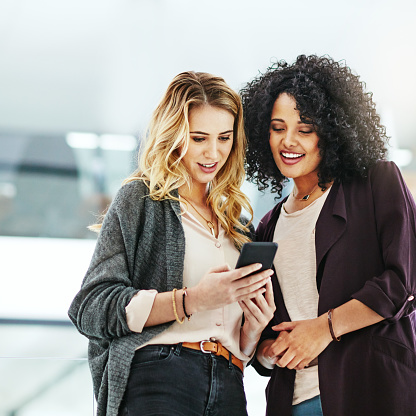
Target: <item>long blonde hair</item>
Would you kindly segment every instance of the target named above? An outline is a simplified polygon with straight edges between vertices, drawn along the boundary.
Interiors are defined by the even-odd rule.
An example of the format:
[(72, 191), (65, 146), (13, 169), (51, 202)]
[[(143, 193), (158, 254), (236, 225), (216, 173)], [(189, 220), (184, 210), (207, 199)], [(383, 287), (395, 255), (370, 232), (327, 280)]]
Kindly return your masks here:
[(239, 95), (228, 86), (222, 78), (206, 73), (189, 71), (178, 74), (171, 82), (157, 107), (153, 113), (147, 132), (145, 144), (139, 153), (139, 167), (133, 174), (124, 181), (123, 185), (135, 180), (143, 180), (149, 188), (150, 197), (155, 200), (160, 200), (168, 198), (177, 199), (171, 192), (184, 185), (191, 186), (192, 180), (181, 160), (187, 152), (190, 139), (188, 118), (190, 110), (198, 106), (209, 105), (229, 111), (234, 117), (233, 131), (234, 135), (233, 146), (227, 161), (210, 184), (207, 200), (225, 231), (234, 241), (238, 247), (250, 239), (237, 230), (248, 232), (248, 228), (239, 221), (243, 207), (250, 215), (252, 220), (253, 213), (248, 198), (242, 193), (240, 189), (245, 177), (244, 165), (246, 144), (241, 101)]

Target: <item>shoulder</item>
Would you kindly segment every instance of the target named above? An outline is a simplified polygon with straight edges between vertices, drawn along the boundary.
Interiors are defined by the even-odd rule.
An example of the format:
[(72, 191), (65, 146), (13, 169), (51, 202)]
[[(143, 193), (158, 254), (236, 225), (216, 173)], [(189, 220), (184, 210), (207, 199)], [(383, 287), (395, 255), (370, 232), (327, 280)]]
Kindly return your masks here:
[(280, 210), (283, 203), (285, 202), (286, 198), (284, 200), (280, 202), (268, 212), (266, 213), (260, 221), (256, 230), (256, 234), (259, 240), (260, 239), (265, 239), (264, 238), (271, 226), (273, 230), (279, 216)]
[(125, 223), (127, 219), (130, 217), (129, 223), (139, 216), (130, 214), (141, 209), (138, 206), (142, 201), (146, 194), (145, 184), (141, 181), (134, 181), (124, 185), (118, 190), (109, 207), (105, 215), (100, 233), (101, 235), (104, 230), (112, 229), (116, 225), (120, 226), (121, 223)]
[(152, 200), (149, 196), (149, 190), (145, 183), (141, 180), (134, 180), (122, 186), (116, 194), (109, 208), (104, 221), (106, 220), (115, 219), (120, 222), (125, 223), (133, 223), (139, 221), (142, 212), (152, 210), (158, 202)]
[(286, 198), (282, 201), (281, 201), (274, 206), (271, 210), (266, 213), (260, 221), (259, 226), (263, 227), (267, 227), (268, 224), (272, 221), (278, 217), (282, 204), (285, 202)]
[(375, 165), (370, 168), (369, 173), (369, 178), (373, 180), (385, 179), (390, 178), (401, 178), (401, 174), (400, 170), (396, 164), (392, 161), (380, 160)]
[(402, 213), (406, 216), (411, 215), (416, 221), (416, 207), (413, 196), (407, 186), (399, 168), (393, 161), (378, 161), (375, 165), (370, 168), (368, 176), (365, 180), (367, 186), (352, 187), (352, 198), (357, 196), (354, 190), (363, 189), (366, 194), (370, 194), (378, 211), (390, 209), (398, 213)]
[(399, 197), (399, 195), (410, 195), (410, 192), (407, 187), (400, 170), (394, 162), (390, 161), (379, 161), (369, 170), (368, 180), (370, 181), (373, 194), (379, 193), (384, 194), (386, 198), (391, 199)]
[(137, 214), (137, 211), (145, 210), (147, 212), (153, 211), (157, 212), (158, 210), (163, 211), (162, 207), (168, 203), (169, 199), (159, 200), (152, 199), (149, 194), (149, 189), (146, 183), (143, 180), (139, 179), (130, 182), (122, 186), (117, 193), (113, 201), (114, 209), (120, 214)]
[(397, 188), (401, 188), (404, 182), (401, 172), (397, 165), (393, 161), (379, 160), (368, 170), (368, 174), (365, 178), (357, 177), (351, 181), (346, 182), (342, 182), (342, 186), (346, 191), (355, 192), (359, 189), (365, 189), (367, 193), (371, 187), (371, 193), (378, 192), (383, 192), (387, 194)]
[(143, 198), (149, 195), (149, 190), (143, 180), (134, 180), (122, 186), (118, 191), (115, 197), (114, 202), (119, 203), (130, 201)]

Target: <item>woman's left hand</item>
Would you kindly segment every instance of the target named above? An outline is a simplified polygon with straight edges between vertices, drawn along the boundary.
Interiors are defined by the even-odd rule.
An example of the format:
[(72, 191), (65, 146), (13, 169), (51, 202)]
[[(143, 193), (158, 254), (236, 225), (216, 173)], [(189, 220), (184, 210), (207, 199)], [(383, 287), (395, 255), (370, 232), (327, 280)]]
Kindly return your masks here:
[(265, 286), (266, 290), (264, 294), (257, 295), (256, 297), (248, 300), (240, 301), (239, 303), (244, 313), (245, 322), (241, 330), (240, 347), (243, 353), (250, 356), (254, 350), (262, 332), (273, 317), (276, 308), (274, 300), (272, 285), (271, 281), (268, 281)]
[(328, 326), (326, 314), (324, 314), (319, 317), (314, 319), (290, 322), (284, 322), (271, 328), (281, 332), (273, 344), (271, 345), (266, 353), (268, 357), (272, 358), (276, 365), (291, 369), (300, 370), (304, 368), (324, 350), (328, 346), (332, 339)]

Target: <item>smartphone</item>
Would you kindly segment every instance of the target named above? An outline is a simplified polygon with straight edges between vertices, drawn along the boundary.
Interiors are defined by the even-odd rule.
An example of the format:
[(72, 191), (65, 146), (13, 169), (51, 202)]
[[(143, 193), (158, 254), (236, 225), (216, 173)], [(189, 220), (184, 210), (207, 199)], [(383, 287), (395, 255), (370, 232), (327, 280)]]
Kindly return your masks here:
[(278, 244), (274, 242), (252, 242), (243, 244), (236, 266), (238, 268), (255, 263), (262, 263), (262, 268), (256, 271), (255, 273), (272, 268), (273, 261), (278, 247)]

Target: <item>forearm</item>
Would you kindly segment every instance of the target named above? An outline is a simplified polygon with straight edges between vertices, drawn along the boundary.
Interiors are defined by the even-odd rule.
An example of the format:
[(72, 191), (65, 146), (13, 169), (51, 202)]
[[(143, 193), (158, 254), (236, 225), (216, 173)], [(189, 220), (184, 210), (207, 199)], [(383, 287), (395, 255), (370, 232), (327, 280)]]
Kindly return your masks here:
[(106, 285), (102, 285), (103, 289), (98, 285), (92, 286), (82, 288), (75, 297), (69, 309), (69, 316), (74, 324), (82, 334), (92, 339), (109, 339), (121, 337), (127, 335), (130, 331), (126, 320), (125, 309), (125, 305), (134, 294), (134, 289), (123, 285), (116, 285), (112, 286)]
[(255, 298), (239, 302), (239, 304), (243, 311), (245, 320), (243, 325), (240, 330), (240, 350), (247, 356), (251, 357), (255, 351), (258, 343), (263, 332), (266, 327), (270, 322), (273, 317), (276, 307), (274, 301), (272, 286), (270, 279), (268, 279), (264, 289), (266, 293), (256, 296)]
[(257, 334), (259, 335), (251, 337), (246, 334), (243, 326), (240, 331), (240, 349), (242, 353), (249, 357), (253, 354), (255, 350), (261, 334)]
[(332, 317), (332, 324), (335, 336), (338, 337), (343, 335), (363, 328), (375, 324), (384, 320), (384, 318), (358, 300), (353, 299), (334, 309)]
[[(241, 278), (254, 272), (260, 268), (261, 264), (255, 264), (232, 270), (231, 271), (228, 265), (223, 265), (209, 271), (196, 286), (187, 289), (187, 294), (184, 298), (184, 289), (176, 289), (173, 302), (173, 292), (166, 292), (157, 294), (150, 314), (144, 326), (152, 326), (172, 321), (176, 319), (181, 321), (185, 317), (184, 304), (188, 316), (198, 312), (220, 308), (238, 301), (247, 300), (261, 295), (265, 291), (264, 287), (270, 280), (271, 270), (267, 270), (250, 276), (244, 279)], [(176, 308), (177, 316), (175, 316), (174, 309), (174, 304)]]
[[(176, 318), (173, 307), (173, 292), (166, 292), (158, 293), (155, 298), (153, 305), (148, 318), (144, 326), (144, 327), (148, 327), (157, 325), (169, 322), (174, 321)], [(183, 290), (181, 289), (175, 291), (174, 296), (175, 300), (176, 312), (178, 317), (181, 321), (185, 316), (182, 303)]]
[(335, 337), (331, 336), (328, 315), (326, 312), (314, 319), (290, 322), (283, 322), (271, 328), (280, 332), (276, 340), (272, 339), (266, 340), (258, 347), (257, 354), (257, 359), (262, 366), (269, 369), (273, 368), (274, 364), (292, 369), (301, 369), (310, 364), (334, 339), (346, 334), (377, 323), (385, 319), (362, 303), (354, 299), (332, 310), (332, 326)]

